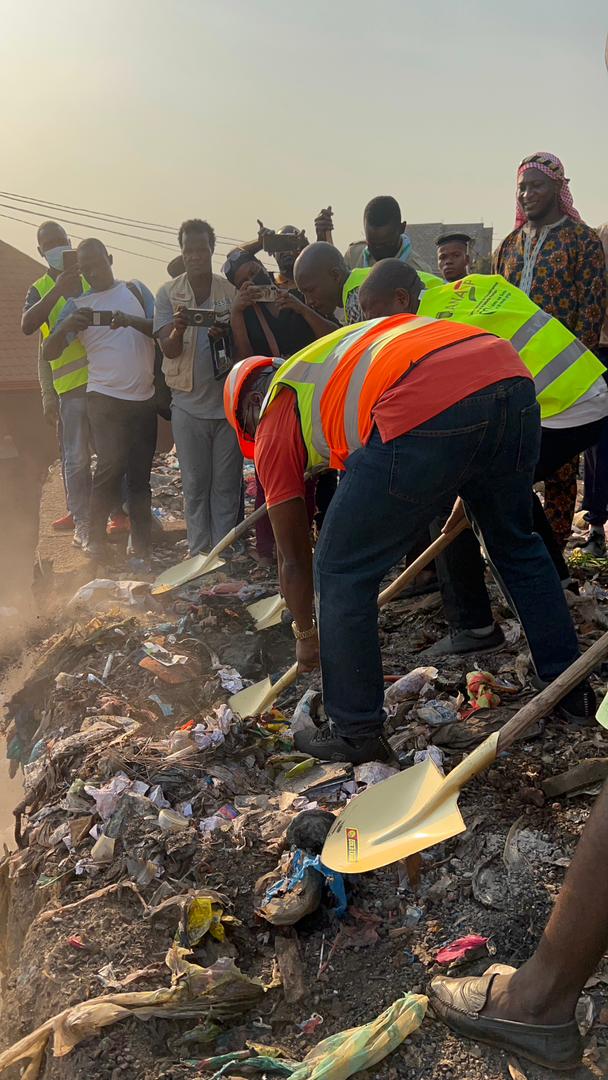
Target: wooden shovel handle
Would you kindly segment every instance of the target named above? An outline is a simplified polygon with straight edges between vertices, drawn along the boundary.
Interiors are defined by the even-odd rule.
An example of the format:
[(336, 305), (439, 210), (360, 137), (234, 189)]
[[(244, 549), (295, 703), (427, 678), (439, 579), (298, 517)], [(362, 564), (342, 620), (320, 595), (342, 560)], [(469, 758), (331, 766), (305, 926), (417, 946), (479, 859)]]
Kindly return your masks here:
[(548, 715), (564, 696), (590, 674), (597, 664), (605, 658), (608, 653), (608, 630), (582, 655), (540, 693), (516, 713), (500, 731), (497, 752), (499, 753), (509, 747), (519, 738), (537, 721)]
[(469, 527), (468, 521), (464, 517), (448, 533), (443, 534), (430, 544), (428, 548), (401, 574), (386, 588), (378, 596), (378, 606), (382, 607), (400, 593), (415, 579), (417, 575), (431, 563), (437, 555), (447, 548), (456, 537)]
[(266, 707), (277, 699), (281, 693), (296, 681), (298, 670), (297, 661), (284, 673), (272, 687), (258, 708), (258, 714), (263, 713)]
[(214, 557), (220, 554), (233, 543), (244, 535), (249, 532), (250, 528), (267, 513), (267, 508), (266, 503), (264, 503), (238, 524), (216, 544), (207, 557), (209, 561)]

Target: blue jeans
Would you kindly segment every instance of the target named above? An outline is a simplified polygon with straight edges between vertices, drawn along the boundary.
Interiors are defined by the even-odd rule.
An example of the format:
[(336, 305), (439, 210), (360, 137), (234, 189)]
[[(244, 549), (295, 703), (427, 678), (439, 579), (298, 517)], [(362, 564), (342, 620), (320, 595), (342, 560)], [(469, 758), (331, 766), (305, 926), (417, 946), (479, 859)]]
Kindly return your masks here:
[(532, 380), (516, 378), (496, 383), (468, 397), (416, 429), (384, 444), (376, 429), (367, 446), (352, 454), (328, 511), (315, 554), (315, 584), (325, 710), (341, 734), (350, 737), (372, 736), (382, 728), (384, 687), (377, 623), (377, 597), (383, 577), (401, 560), (444, 505), (460, 494), (503, 590), (519, 615), (539, 678), (550, 682), (578, 657), (578, 642), (556, 570), (539, 535), (532, 531), (532, 483), (540, 446), (540, 418)]
[(91, 434), (87, 410), (86, 387), (81, 387), (59, 396), (59, 403), (62, 431), (64, 475), (68, 506), (77, 527), (84, 530), (88, 528), (91, 487)]

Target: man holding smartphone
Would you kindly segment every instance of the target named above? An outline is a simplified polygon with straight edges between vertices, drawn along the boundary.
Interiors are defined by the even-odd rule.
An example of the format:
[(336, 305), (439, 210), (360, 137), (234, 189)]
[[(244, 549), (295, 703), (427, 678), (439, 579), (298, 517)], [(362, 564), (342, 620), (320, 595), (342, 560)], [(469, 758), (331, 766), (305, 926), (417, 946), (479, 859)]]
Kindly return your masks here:
[(91, 292), (66, 302), (54, 331), (44, 345), (44, 356), (50, 363), (77, 339), (87, 352), (89, 366), (87, 397), (87, 412), (97, 459), (90, 502), (89, 537), (85, 552), (99, 562), (104, 562), (107, 554), (106, 523), (111, 509), (120, 503), (121, 478), (126, 473), (134, 560), (132, 569), (141, 572), (148, 569), (151, 550), (151, 507), (150, 474), (156, 442), (156, 411), (154, 399), (154, 344), (152, 338), (153, 296), (142, 283), (117, 281), (113, 275), (112, 260), (102, 241), (87, 238), (78, 247), (79, 270), (89, 283)]
[[(86, 352), (80, 342), (74, 341), (50, 364), (41, 356), (39, 370), (44, 416), (49, 423), (58, 426), (64, 481), (69, 513), (52, 524), (58, 529), (74, 528), (74, 545), (81, 546), (86, 542), (91, 484), (90, 455), (90, 432), (86, 406), (86, 392), (88, 369)], [(32, 284), (26, 298), (22, 318), (22, 331), (28, 336), (40, 330), (42, 344), (54, 329), (67, 301), (86, 292), (89, 286), (79, 274), (77, 256), (63, 227), (55, 221), (46, 221), (39, 227), (37, 236), (39, 253), (48, 264), (48, 271)]]
[(207, 552), (236, 525), (240, 508), (242, 475), (242, 457), (234, 431), (226, 420), (223, 403), (223, 388), (226, 376), (232, 364), (229, 316), (235, 290), (227, 281), (212, 272), (212, 256), (215, 245), (215, 231), (205, 220), (193, 219), (181, 224), (178, 236), (185, 272), (160, 287), (155, 302), (154, 328), (164, 355), (163, 370), (172, 394), (172, 428), (182, 475), (188, 543), (191, 555)]

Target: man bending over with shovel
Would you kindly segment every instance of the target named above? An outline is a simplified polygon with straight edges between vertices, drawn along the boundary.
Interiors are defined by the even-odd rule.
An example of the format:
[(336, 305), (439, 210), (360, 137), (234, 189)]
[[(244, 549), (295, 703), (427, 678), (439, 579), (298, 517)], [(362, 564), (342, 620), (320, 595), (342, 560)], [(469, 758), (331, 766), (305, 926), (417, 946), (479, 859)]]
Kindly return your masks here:
[[(246, 456), (253, 456), (266, 494), (277, 547), (281, 590), (294, 617), (297, 657), (301, 670), (313, 670), (320, 658), (327, 725), (296, 733), (295, 748), (320, 759), (361, 762), (388, 758), (391, 751), (384, 737), (383, 678), (377, 623), (377, 602), (381, 579), (405, 556), (448, 498), (460, 497), (522, 622), (539, 679), (549, 683), (579, 655), (576, 637), (557, 574), (541, 540), (532, 530), (532, 480), (540, 443), (539, 411), (530, 374), (511, 345), (476, 327), (406, 314), (340, 329), (305, 348), (276, 370), (268, 358), (250, 357), (233, 368), (225, 384), (225, 408)], [(314, 619), (312, 560), (304, 496), (304, 474), (326, 466), (344, 471), (315, 551), (316, 626)], [(582, 684), (563, 699), (560, 712), (572, 720), (584, 715), (589, 686)]]

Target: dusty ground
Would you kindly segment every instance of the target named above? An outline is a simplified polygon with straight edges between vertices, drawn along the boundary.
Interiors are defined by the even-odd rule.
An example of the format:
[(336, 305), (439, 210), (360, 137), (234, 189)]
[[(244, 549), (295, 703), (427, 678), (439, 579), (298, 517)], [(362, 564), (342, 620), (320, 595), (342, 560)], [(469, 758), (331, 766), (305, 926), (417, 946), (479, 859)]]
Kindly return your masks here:
[[(489, 774), (472, 782), (460, 799), (468, 832), (424, 854), (419, 881), (410, 882), (401, 864), (348, 880), (349, 910), (343, 923), (335, 917), (329, 897), (294, 928), (275, 928), (256, 915), (253, 892), (257, 877), (274, 868), (293, 809), (247, 810), (244, 799), (281, 796), (288, 789), (278, 756), (290, 747), (282, 724), (306, 686), (303, 680), (279, 702), (278, 732), (252, 721), (233, 723), (218, 749), (191, 750), (175, 760), (174, 730), (190, 720), (206, 720), (225, 698), (213, 656), (251, 680), (284, 669), (292, 660), (292, 640), (284, 628), (255, 634), (236, 589), (211, 596), (208, 590), (220, 582), (273, 588), (272, 576), (241, 557), (180, 598), (101, 616), (76, 638), (30, 649), (20, 677), (12, 671), (10, 691), (21, 705), (25, 759), (41, 729), (47, 744), (36, 764), (27, 766), (29, 802), (21, 822), (23, 848), (0, 867), (0, 921), (3, 925), (6, 976), (0, 1047), (8, 1047), (69, 1005), (109, 992), (102, 979), (109, 963), (116, 982), (135, 972), (134, 981), (117, 992), (157, 990), (171, 981), (163, 960), (176, 932), (180, 904), (155, 911), (162, 899), (208, 889), (216, 889), (240, 924), (227, 929), (228, 948), (243, 973), (272, 984), (277, 936), (297, 940), (306, 991), (290, 1005), (281, 986), (273, 986), (254, 1007), (223, 1022), (214, 1042), (197, 1041), (196, 1020), (127, 1019), (87, 1038), (66, 1057), (42, 1060), (41, 1077), (174, 1080), (212, 1073), (197, 1061), (253, 1042), (282, 1047), (297, 1060), (326, 1035), (372, 1019), (406, 991), (423, 993), (438, 967), (434, 957), (440, 947), (470, 932), (487, 936), (492, 959), (517, 965), (534, 949), (595, 794), (545, 799), (541, 783), (584, 759), (606, 755), (606, 738), (599, 728), (575, 733), (555, 719), (503, 757)], [(89, 858), (93, 842), (86, 832), (71, 846), (63, 840), (68, 825), (84, 813), (98, 823), (90, 797), (74, 791), (75, 779), (98, 787), (123, 770), (129, 779), (160, 786), (172, 808), (191, 800), (194, 825), (174, 836), (163, 834), (151, 819), (130, 819), (120, 827), (113, 862), (96, 867)], [(521, 1072), (509, 1072), (505, 1056), (454, 1038), (428, 1014), (419, 1030), (368, 1074), (387, 1080), (503, 1080), (547, 1080), (551, 1073), (520, 1062)], [(521, 639), (500, 652), (480, 659), (480, 667), (510, 681), (518, 691), (497, 707), (437, 732), (416, 718), (413, 699), (397, 714), (395, 734), (404, 751), (442, 743), (448, 766), (531, 696), (527, 663)], [(395, 601), (381, 616), (385, 673), (401, 675), (418, 665), (417, 650), (444, 630), (437, 598)], [(606, 962), (589, 986), (587, 1054), (572, 1080), (608, 1075), (608, 966)], [(43, 510), (42, 551), (59, 576), (53, 595), (64, 596), (88, 574), (68, 538), (49, 535), (49, 523), (62, 509), (56, 482)], [(172, 687), (138, 666), (146, 636), (189, 658), (193, 677)], [(129, 718), (141, 726), (115, 743), (114, 731), (95, 749), (76, 746), (66, 754), (62, 739), (110, 716)], [(607, 605), (602, 594), (573, 608), (584, 644), (600, 635)], [(442, 664), (430, 696), (446, 699), (463, 690), (466, 672), (476, 666), (471, 660)], [(147, 858), (156, 862), (161, 876), (137, 887), (141, 899), (129, 888), (59, 911), (103, 887), (135, 878)], [(238, 817), (205, 836), (195, 825), (227, 804), (240, 806)], [(94, 614), (91, 609), (71, 616), (62, 607), (48, 616), (51, 630), (63, 631), (76, 620), (83, 627)], [(340, 786), (307, 794), (308, 801), (335, 810), (346, 796)], [(219, 949), (204, 938), (193, 959), (207, 967)], [(298, 1026), (316, 1012), (324, 1019), (313, 1034), (303, 1034)], [(84, 675), (64, 689), (54, 687), (58, 671)], [(106, 688), (85, 676), (101, 676), (110, 652), (115, 653)], [(488, 954), (461, 969), (473, 974), (491, 963)], [(497, 598), (497, 615), (515, 635), (509, 613)], [(150, 694), (172, 708), (173, 716), (164, 718)], [(233, 1066), (228, 1075), (246, 1075), (244, 1067)], [(580, 580), (587, 583), (594, 573), (579, 571)]]

